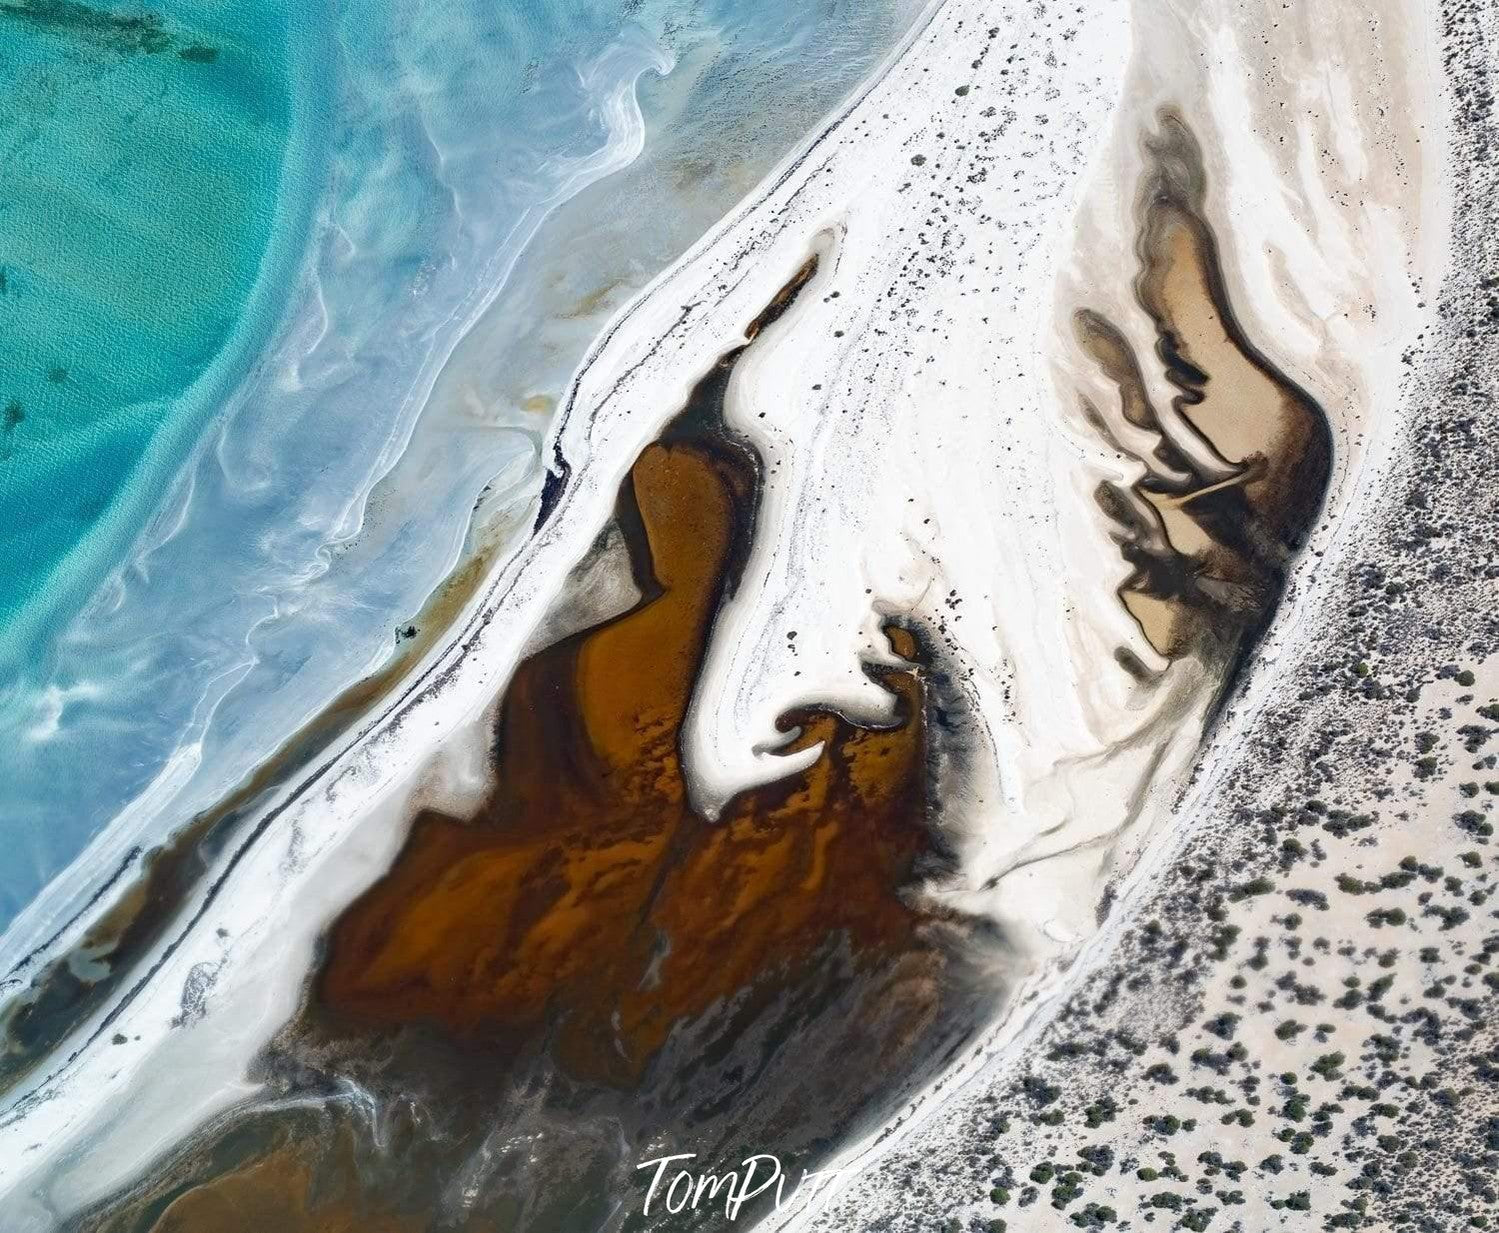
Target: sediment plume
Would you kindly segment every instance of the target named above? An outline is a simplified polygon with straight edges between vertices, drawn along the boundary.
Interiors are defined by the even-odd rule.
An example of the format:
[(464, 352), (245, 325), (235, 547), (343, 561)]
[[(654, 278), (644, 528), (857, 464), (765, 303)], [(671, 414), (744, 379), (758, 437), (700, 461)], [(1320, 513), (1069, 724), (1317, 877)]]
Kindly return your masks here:
[[(899, 720), (877, 731), (813, 710), (783, 717), (797, 744), (823, 747), (810, 770), (742, 796), (714, 823), (693, 812), (683, 778), (679, 734), (715, 611), (748, 547), (759, 477), (754, 454), (715, 421), (733, 354), (700, 384), (688, 411), (634, 464), (615, 513), (641, 600), (626, 612), (543, 648), (522, 663), (507, 689), (493, 734), (495, 791), (471, 817), (421, 812), (393, 866), (333, 924), (305, 1007), (261, 1062), (267, 1090), (119, 1202), (87, 1215), (77, 1227), (104, 1230), (245, 1229), (245, 1200), (286, 1229), (343, 1227), (358, 1219), (397, 1229), (510, 1218), (529, 1228), (550, 1227), (546, 1194), (567, 1182), (567, 1219), (605, 1221), (611, 1190), (630, 1185), (630, 1161), (616, 1145), (643, 1135), (674, 1150), (715, 1149), (757, 1123), (798, 1164), (815, 1164), (824, 1136), (878, 1114), (975, 1021), (976, 993), (946, 969), (957, 926), (909, 899), (920, 870), (939, 862), (926, 826), (926, 714), (918, 640), (891, 625), (890, 650), (906, 667), (877, 674), (898, 701)], [(394, 1155), (379, 1145), (361, 1102), (331, 1103), (319, 1118), (275, 1110), (317, 1103), (351, 1079), (381, 1110), (406, 1105), (436, 1143)], [(480, 1197), (457, 1202), (448, 1191), (488, 1143), (526, 1138), (527, 1166), (511, 1177), (497, 1163)], [(287, 1188), (324, 1197), (303, 1207), (263, 1192)], [(785, 307), (779, 296), (746, 333), (751, 339)], [(809, 1056), (830, 1060), (819, 1081), (801, 1069)], [(591, 1151), (589, 1177), (575, 1175), (580, 1141)], [(566, 1133), (525, 1133), (540, 1123), (568, 1126)], [(518, 1085), (535, 1093), (508, 1108)]]
[[(1143, 363), (1158, 363), (1175, 394), (1169, 428), (1152, 405), (1139, 358), (1120, 330), (1096, 312), (1080, 308), (1075, 317), (1079, 341), (1118, 390), (1119, 413), (1128, 424), (1149, 433), (1153, 448), (1132, 453), (1144, 471), (1131, 486), (1107, 481), (1096, 494), (1101, 509), (1120, 526), (1121, 551), (1134, 570), (1118, 593), (1156, 652), (1171, 658), (1191, 650), (1222, 663), (1231, 660), (1244, 636), (1263, 627), (1278, 598), (1292, 553), (1302, 544), (1322, 504), (1331, 470), (1332, 439), (1326, 414), (1247, 338), (1232, 309), (1214, 238), (1201, 213), (1205, 185), (1201, 154), (1184, 118), (1167, 111), (1145, 144), (1152, 165), (1141, 192), (1136, 300), (1156, 327), (1156, 352)], [(1116, 448), (1119, 440), (1093, 406), (1088, 416)]]

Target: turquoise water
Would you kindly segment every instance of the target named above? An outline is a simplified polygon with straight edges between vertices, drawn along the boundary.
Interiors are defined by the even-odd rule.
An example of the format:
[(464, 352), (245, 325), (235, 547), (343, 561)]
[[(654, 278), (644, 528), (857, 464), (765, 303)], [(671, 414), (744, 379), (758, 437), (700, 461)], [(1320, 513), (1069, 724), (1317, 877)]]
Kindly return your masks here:
[(284, 4), (174, 0), (153, 12), (104, 9), (56, 0), (0, 0), (0, 75), (7, 102), (0, 116), (0, 559), (0, 668), (33, 649), (35, 639), (111, 562), (214, 406), (225, 368), (259, 341), (249, 304), (270, 248), (293, 126), (291, 30)]

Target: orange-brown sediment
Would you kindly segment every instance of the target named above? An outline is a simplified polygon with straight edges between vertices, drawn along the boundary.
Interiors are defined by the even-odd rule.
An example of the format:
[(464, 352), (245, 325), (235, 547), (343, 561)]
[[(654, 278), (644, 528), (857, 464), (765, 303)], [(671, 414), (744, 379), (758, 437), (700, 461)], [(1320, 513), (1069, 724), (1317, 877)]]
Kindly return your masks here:
[(897, 893), (923, 843), (923, 726), (915, 677), (893, 677), (907, 718), (889, 731), (854, 730), (828, 714), (798, 717), (805, 741), (828, 740), (828, 753), (804, 775), (744, 796), (711, 825), (688, 806), (678, 736), (753, 477), (735, 448), (706, 439), (652, 445), (632, 470), (623, 523), (643, 536), (653, 592), (625, 616), (538, 653), (519, 668), (504, 702), (498, 738), (498, 792), (474, 819), (422, 815), (395, 866), (336, 925), (317, 989), (322, 1007), (364, 1021), (437, 1023), (460, 1037), (528, 1035), (555, 1017), (559, 1055), (577, 1075), (623, 1082), (635, 1077), (675, 1025), (756, 983), (795, 982), (799, 965), (832, 936), (843, 935), (856, 953), (890, 954), (912, 944), (917, 917)]

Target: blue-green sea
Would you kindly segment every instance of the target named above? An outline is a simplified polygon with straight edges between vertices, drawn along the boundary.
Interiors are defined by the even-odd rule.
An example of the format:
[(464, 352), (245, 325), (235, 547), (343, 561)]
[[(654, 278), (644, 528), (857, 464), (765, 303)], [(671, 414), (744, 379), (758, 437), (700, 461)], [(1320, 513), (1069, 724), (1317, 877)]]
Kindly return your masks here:
[(160, 12), (104, 9), (56, 0), (3, 0), (0, 4), (0, 74), (7, 98), (0, 121), (0, 556), (0, 669), (31, 653), (118, 556), (249, 355), (264, 342), (273, 303), (273, 255), (295, 250), (308, 221), (308, 173), (295, 138), (321, 104), (300, 58), (313, 51), (294, 23), (297, 4), (178, 0)]
[(602, 322), (727, 211), (894, 47), (918, 10), (913, 0), (0, 0), (0, 767), (0, 969), (62, 928), (119, 871), (242, 779), (341, 690), (382, 664), (447, 573), (480, 543), (501, 552), (528, 528), (550, 409)]

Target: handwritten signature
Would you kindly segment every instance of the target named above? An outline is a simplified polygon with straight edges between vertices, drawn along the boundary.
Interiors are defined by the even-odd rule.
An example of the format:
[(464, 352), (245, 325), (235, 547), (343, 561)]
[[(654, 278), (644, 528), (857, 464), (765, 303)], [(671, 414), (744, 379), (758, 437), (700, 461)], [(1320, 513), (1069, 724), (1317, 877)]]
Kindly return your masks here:
[(679, 1153), (650, 1159), (636, 1165), (637, 1171), (653, 1169), (642, 1213), (648, 1218), (656, 1201), (671, 1215), (698, 1209), (701, 1204), (712, 1206), (722, 1201), (726, 1218), (734, 1222), (747, 1202), (773, 1190), (774, 1207), (778, 1210), (786, 1203), (811, 1202), (842, 1170), (803, 1170), (788, 1199), (786, 1192), (787, 1175), (778, 1157), (772, 1154), (756, 1154), (746, 1157), (737, 1168), (720, 1173), (679, 1166), (667, 1182), (667, 1172), (675, 1164), (696, 1159), (696, 1153)]

